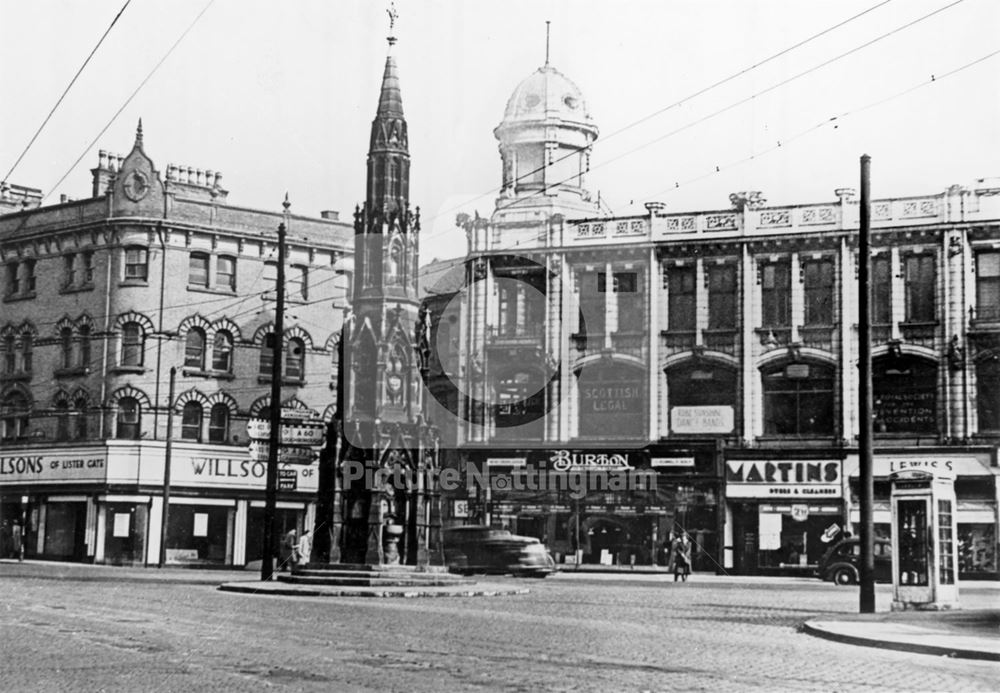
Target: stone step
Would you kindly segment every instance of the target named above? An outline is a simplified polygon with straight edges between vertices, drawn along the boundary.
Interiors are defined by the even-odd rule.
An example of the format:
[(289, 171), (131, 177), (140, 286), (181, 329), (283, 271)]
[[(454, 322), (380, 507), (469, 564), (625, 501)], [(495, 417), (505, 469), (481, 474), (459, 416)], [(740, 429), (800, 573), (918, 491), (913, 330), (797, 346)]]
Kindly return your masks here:
[(295, 567), (295, 571), (310, 570), (364, 572), (390, 572), (394, 574), (403, 573), (413, 573), (422, 574), (427, 573), (442, 574), (449, 574), (448, 566), (434, 566), (430, 565), (418, 566), (395, 564), (354, 564), (340, 563), (336, 564), (318, 563), (309, 563), (304, 566)]
[(461, 577), (447, 572), (437, 573), (425, 573), (394, 571), (362, 571), (319, 569), (306, 568), (308, 569), (296, 569), (292, 571), (292, 576), (301, 576), (333, 579), (354, 578), (423, 581), (448, 580), (453, 581)]

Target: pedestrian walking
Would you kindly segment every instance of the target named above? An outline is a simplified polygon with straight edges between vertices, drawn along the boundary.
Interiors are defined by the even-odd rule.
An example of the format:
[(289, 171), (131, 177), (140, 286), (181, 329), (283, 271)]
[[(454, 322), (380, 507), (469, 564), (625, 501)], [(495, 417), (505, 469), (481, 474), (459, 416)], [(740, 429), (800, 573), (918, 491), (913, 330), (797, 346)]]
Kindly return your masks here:
[(309, 563), (311, 555), (312, 539), (312, 533), (310, 530), (306, 530), (298, 541), (297, 548), (297, 558), (296, 563), (304, 565)]
[(298, 544), (297, 534), (295, 529), (290, 529), (283, 537), (280, 546), (280, 559), (279, 571), (289, 570), (297, 562)]
[(691, 544), (686, 532), (682, 532), (674, 542), (672, 549), (672, 555), (674, 575), (674, 580), (686, 582), (691, 569)]

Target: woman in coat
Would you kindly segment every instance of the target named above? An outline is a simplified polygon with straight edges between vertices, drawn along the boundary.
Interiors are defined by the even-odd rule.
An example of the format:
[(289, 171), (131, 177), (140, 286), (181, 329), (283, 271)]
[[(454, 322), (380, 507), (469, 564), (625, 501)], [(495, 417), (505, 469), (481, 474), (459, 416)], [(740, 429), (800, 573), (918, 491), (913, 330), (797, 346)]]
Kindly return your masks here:
[(678, 538), (673, 542), (672, 551), (673, 566), (675, 582), (679, 580), (686, 581), (691, 569), (691, 544), (687, 534), (682, 532)]

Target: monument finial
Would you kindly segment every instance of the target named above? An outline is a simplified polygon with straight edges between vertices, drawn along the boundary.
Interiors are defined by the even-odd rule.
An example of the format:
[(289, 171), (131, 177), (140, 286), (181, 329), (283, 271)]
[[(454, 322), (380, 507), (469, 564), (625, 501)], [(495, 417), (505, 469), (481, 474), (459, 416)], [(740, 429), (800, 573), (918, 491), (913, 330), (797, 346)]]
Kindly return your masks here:
[(549, 56), (550, 34), (550, 21), (546, 19), (546, 36), (545, 59), (545, 66), (548, 67), (549, 65)]
[(136, 133), (135, 145), (140, 148), (144, 147), (143, 146), (143, 136), (142, 121), (140, 116), (138, 123)]
[(391, 1), (389, 7), (386, 11), (389, 17), (390, 29), (388, 38), (386, 39), (391, 47), (395, 44), (397, 39), (394, 35), (394, 28), (396, 21), (398, 18), (398, 13), (394, 1)]

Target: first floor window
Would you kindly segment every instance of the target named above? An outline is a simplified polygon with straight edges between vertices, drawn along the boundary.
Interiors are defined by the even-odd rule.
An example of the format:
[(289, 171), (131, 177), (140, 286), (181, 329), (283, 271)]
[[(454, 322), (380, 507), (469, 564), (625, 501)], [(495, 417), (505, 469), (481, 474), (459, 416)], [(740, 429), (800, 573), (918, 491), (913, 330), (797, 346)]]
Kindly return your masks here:
[(805, 299), (805, 307), (804, 321), (805, 325), (832, 325), (834, 321), (833, 310), (834, 282), (834, 263), (831, 259), (805, 260), (802, 265)]
[(904, 262), (906, 297), (906, 322), (931, 322), (935, 321), (936, 257), (931, 254), (905, 256)]
[(303, 340), (296, 338), (288, 339), (285, 364), (285, 377), (291, 380), (303, 380), (304, 374), (305, 346)]
[(90, 327), (87, 325), (82, 325), (78, 328), (79, 350), (79, 366), (82, 368), (89, 368), (91, 359)]
[(832, 435), (834, 427), (833, 369), (825, 366), (805, 363), (790, 363), (763, 373), (764, 411), (764, 433), (772, 435)]
[(190, 401), (184, 405), (182, 413), (181, 438), (201, 442), (201, 434), (203, 411), (201, 403)]
[(205, 332), (200, 328), (194, 327), (189, 330), (185, 342), (185, 367), (192, 368), (200, 370), (204, 370)]
[(937, 382), (938, 370), (935, 362), (910, 356), (890, 356), (879, 357), (873, 363), (874, 413), (874, 433), (935, 433), (938, 428), (937, 399)]
[(1000, 252), (994, 251), (992, 252), (979, 252), (976, 257), (976, 306), (975, 315), (977, 319), (990, 320), (1000, 320)]
[(32, 371), (33, 363), (33, 336), (30, 334), (24, 334), (22, 337), (22, 372), (29, 373)]
[(140, 420), (141, 412), (139, 401), (132, 397), (124, 397), (118, 401), (117, 428), (117, 437), (121, 439), (129, 439), (136, 440), (140, 438), (141, 432)]
[(790, 265), (786, 263), (764, 264), (761, 268), (762, 327), (788, 327), (791, 323), (791, 284)]
[(87, 407), (87, 401), (83, 398), (78, 398), (75, 403), (75, 437), (80, 440), (89, 438)]
[(189, 285), (204, 287), (208, 287), (209, 283), (209, 255), (202, 253), (191, 253), (189, 260), (189, 274), (188, 281)]
[(708, 283), (709, 318), (708, 323), (709, 329), (736, 329), (737, 319), (737, 300), (736, 268), (735, 264), (715, 264), (707, 266)]
[(229, 437), (229, 420), (230, 414), (229, 407), (225, 404), (220, 403), (213, 405), (210, 411), (209, 426), (209, 442), (222, 444), (227, 442)]
[(72, 368), (73, 364), (73, 331), (71, 327), (65, 327), (60, 330), (60, 344), (62, 368)]
[(29, 424), (29, 411), (28, 400), (22, 392), (13, 391), (6, 395), (0, 403), (0, 439), (11, 440), (27, 436)]
[(232, 337), (229, 332), (220, 330), (215, 335), (213, 344), (212, 367), (214, 371), (230, 372), (232, 367), (232, 360), (233, 342)]
[(56, 439), (59, 441), (64, 441), (69, 439), (69, 421), (70, 417), (69, 404), (66, 400), (61, 400), (56, 403)]
[(129, 322), (122, 326), (122, 344), (120, 366), (137, 367), (142, 365), (143, 361), (143, 334), (141, 326), (137, 323), (133, 322)]
[(224, 256), (220, 256), (217, 261), (216, 283), (219, 288), (234, 290), (236, 289), (236, 262), (235, 258)]
[(871, 259), (871, 314), (873, 324), (884, 325), (891, 323), (892, 295), (891, 258), (884, 253)]
[(696, 274), (694, 266), (686, 266), (682, 267), (672, 267), (667, 270), (668, 304), (668, 326), (670, 331), (694, 331), (696, 324)]
[(276, 341), (274, 333), (267, 333), (264, 337), (260, 350), (259, 363), (259, 375), (269, 377), (272, 375), (274, 360), (274, 346)]

